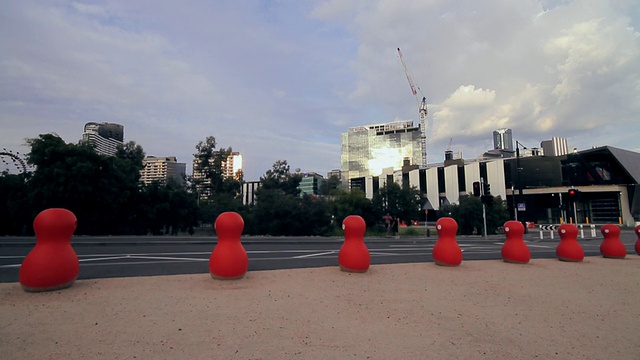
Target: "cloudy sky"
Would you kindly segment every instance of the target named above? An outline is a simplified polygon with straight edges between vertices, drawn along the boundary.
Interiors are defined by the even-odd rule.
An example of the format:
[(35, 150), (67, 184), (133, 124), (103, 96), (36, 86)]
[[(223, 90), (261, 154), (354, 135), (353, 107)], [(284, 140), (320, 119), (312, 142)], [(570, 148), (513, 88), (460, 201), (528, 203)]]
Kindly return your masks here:
[(70, 144), (79, 141), (85, 122), (113, 122), (125, 125), (125, 141), (136, 141), (148, 155), (173, 156), (190, 165), (197, 142), (214, 135), (220, 147), (231, 147), (244, 155), (245, 180), (256, 180), (278, 160), (287, 160), (291, 167), (322, 174), (340, 167), (340, 134), (355, 126), (399, 120), (418, 120), (418, 106), (411, 92), (396, 49), (400, 47), (414, 81), (429, 102), (428, 162), (440, 162), (447, 147), (471, 159), (492, 147), (492, 130), (505, 127), (513, 129), (514, 138), (531, 148), (554, 136), (567, 137), (570, 148), (586, 149), (603, 144), (640, 152), (640, 3), (635, 0), (598, 1), (592, 0), (386, 0), (158, 1), (154, 0), (34, 1), (0, 0), (0, 148), (27, 153), (24, 139), (53, 131)]

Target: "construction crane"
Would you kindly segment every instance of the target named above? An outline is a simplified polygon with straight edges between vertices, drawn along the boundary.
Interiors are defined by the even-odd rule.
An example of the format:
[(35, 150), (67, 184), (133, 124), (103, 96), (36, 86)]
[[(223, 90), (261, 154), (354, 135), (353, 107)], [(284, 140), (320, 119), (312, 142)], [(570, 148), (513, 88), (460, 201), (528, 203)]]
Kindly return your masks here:
[(422, 96), (422, 101), (419, 99), (418, 92), (420, 90), (421, 95), (423, 95), (419, 87), (416, 87), (412, 79), (407, 67), (402, 53), (398, 46), (397, 50), (405, 72), (408, 81), (411, 89), (412, 93), (416, 99), (419, 110), (421, 137), (422, 163), (422, 167), (426, 168), (428, 163), (427, 160), (427, 152), (426, 119), (428, 112), (427, 110), (426, 97)]

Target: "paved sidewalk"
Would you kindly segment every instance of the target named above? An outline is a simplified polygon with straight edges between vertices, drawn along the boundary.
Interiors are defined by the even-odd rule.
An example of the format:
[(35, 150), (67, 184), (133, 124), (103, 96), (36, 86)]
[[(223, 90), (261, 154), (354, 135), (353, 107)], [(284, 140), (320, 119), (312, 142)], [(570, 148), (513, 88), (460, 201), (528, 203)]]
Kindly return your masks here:
[(630, 254), (622, 260), (587, 257), (583, 263), (562, 262), (554, 259), (534, 259), (527, 265), (511, 264), (496, 260), (464, 261), (460, 267), (443, 267), (428, 263), (371, 266), (369, 272), (358, 274), (341, 272), (338, 267), (250, 272), (242, 279), (230, 281), (213, 280), (208, 274), (89, 280), (77, 281), (71, 288), (47, 293), (27, 293), (16, 283), (0, 284), (0, 351), (6, 359), (316, 359), (640, 359), (640, 306), (640, 256)]

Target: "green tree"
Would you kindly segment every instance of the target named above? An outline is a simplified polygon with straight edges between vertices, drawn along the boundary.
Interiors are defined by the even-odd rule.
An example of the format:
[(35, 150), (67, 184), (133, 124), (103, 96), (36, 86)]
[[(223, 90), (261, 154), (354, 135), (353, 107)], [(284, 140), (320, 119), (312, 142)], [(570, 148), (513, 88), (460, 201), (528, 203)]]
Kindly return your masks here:
[(331, 205), (324, 199), (306, 195), (301, 197), (298, 186), (302, 178), (299, 174), (292, 174), (286, 160), (277, 160), (260, 180), (262, 185), (256, 192), (256, 204), (247, 211), (245, 222), (249, 232), (257, 234), (280, 235), (327, 235), (332, 231), (331, 224)]
[(420, 192), (414, 188), (409, 188), (405, 189), (400, 187), (397, 183), (392, 182), (379, 189), (378, 193), (374, 194), (372, 201), (374, 208), (377, 212), (380, 218), (387, 212), (405, 222), (409, 224), (411, 220), (415, 220), (420, 218), (421, 200)]
[(194, 154), (196, 171), (204, 175), (198, 179), (193, 179), (198, 190), (207, 197), (211, 197), (215, 198), (216, 195), (224, 193), (239, 193), (241, 188), (242, 176), (242, 171), (230, 177), (225, 175), (225, 166), (229, 158), (233, 151), (231, 147), (224, 149), (220, 149), (216, 150), (217, 143), (215, 137), (209, 135), (204, 141), (200, 141), (196, 146), (196, 153)]
[(332, 176), (322, 183), (319, 189), (319, 194), (322, 195), (329, 195), (337, 193), (337, 192), (340, 188), (341, 183), (339, 178), (337, 176), (333, 175)]
[(458, 227), (458, 233), (463, 235), (482, 234), (483, 232), (483, 228), (482, 205), (479, 197), (465, 195), (459, 198), (459, 204), (455, 204), (446, 206), (441, 209), (440, 214), (442, 216), (451, 217), (456, 220)]
[(26, 235), (32, 233), (31, 223), (30, 208), (29, 203), (24, 200), (28, 198), (28, 189), (27, 181), (29, 177), (29, 173), (14, 174), (4, 173), (0, 173), (0, 236), (5, 235)]
[[(32, 148), (28, 156), (28, 163), (35, 166), (35, 170), (29, 182), (29, 198), (32, 208), (32, 217), (42, 210), (53, 207), (64, 207), (75, 213), (78, 220), (77, 234), (121, 234), (131, 231), (131, 220), (129, 216), (137, 202), (139, 171), (141, 164), (135, 164), (126, 156), (127, 152), (124, 148), (119, 156), (109, 157), (97, 154), (91, 146), (84, 144), (66, 144), (60, 137), (50, 134), (45, 134), (27, 141)], [(136, 153), (140, 151), (136, 146), (132, 146)]]
[(267, 170), (264, 176), (260, 178), (261, 185), (259, 191), (274, 190), (278, 190), (285, 194), (296, 196), (299, 196), (300, 192), (299, 185), (302, 179), (302, 175), (298, 174), (292, 174), (290, 171), (290, 167), (286, 160), (278, 160), (273, 164), (272, 169)]
[(233, 151), (231, 147), (224, 149), (216, 149), (217, 145), (216, 139), (212, 136), (208, 136), (204, 141), (200, 141), (196, 146), (194, 172), (202, 174), (202, 176), (192, 178), (193, 186), (198, 195), (200, 207), (200, 220), (204, 223), (213, 223), (219, 214), (226, 211), (237, 211), (242, 208), (242, 204), (240, 196), (242, 179), (242, 172), (238, 172), (232, 176), (225, 176), (225, 170), (226, 164)]
[(509, 220), (510, 215), (505, 203), (500, 196), (494, 197), (491, 205), (487, 206), (486, 212), (487, 218), (487, 234), (493, 234), (497, 233), (497, 229), (502, 228), (505, 222)]
[[(459, 204), (448, 205), (440, 210), (440, 215), (454, 218), (458, 224), (458, 233), (464, 235), (470, 235), (474, 234), (481, 235), (484, 233), (484, 226), (483, 222), (482, 205), (480, 198), (473, 196), (466, 195), (460, 197)], [(508, 220), (509, 215), (504, 203), (499, 196), (494, 198), (493, 204), (486, 207), (487, 225), (487, 234), (495, 234), (498, 229)]]
[(378, 221), (380, 217), (374, 209), (372, 202), (366, 198), (366, 194), (361, 189), (353, 189), (350, 191), (338, 191), (331, 202), (334, 218), (334, 224), (340, 227), (344, 218), (350, 215), (360, 215), (364, 220), (368, 227), (375, 225)]
[(185, 186), (170, 177), (165, 183), (153, 182), (143, 188), (143, 193), (145, 208), (145, 221), (150, 232), (155, 235), (166, 234), (177, 235), (179, 231), (187, 231), (193, 234), (193, 229), (198, 223), (198, 215), (199, 211), (195, 195), (187, 191)]

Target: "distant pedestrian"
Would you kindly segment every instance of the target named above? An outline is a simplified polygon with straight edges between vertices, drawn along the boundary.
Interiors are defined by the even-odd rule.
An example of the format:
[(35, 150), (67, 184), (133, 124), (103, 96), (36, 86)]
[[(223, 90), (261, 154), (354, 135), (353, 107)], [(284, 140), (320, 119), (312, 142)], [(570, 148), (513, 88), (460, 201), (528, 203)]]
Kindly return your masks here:
[(393, 224), (392, 227), (392, 231), (395, 238), (399, 238), (399, 228), (400, 218), (394, 218)]

